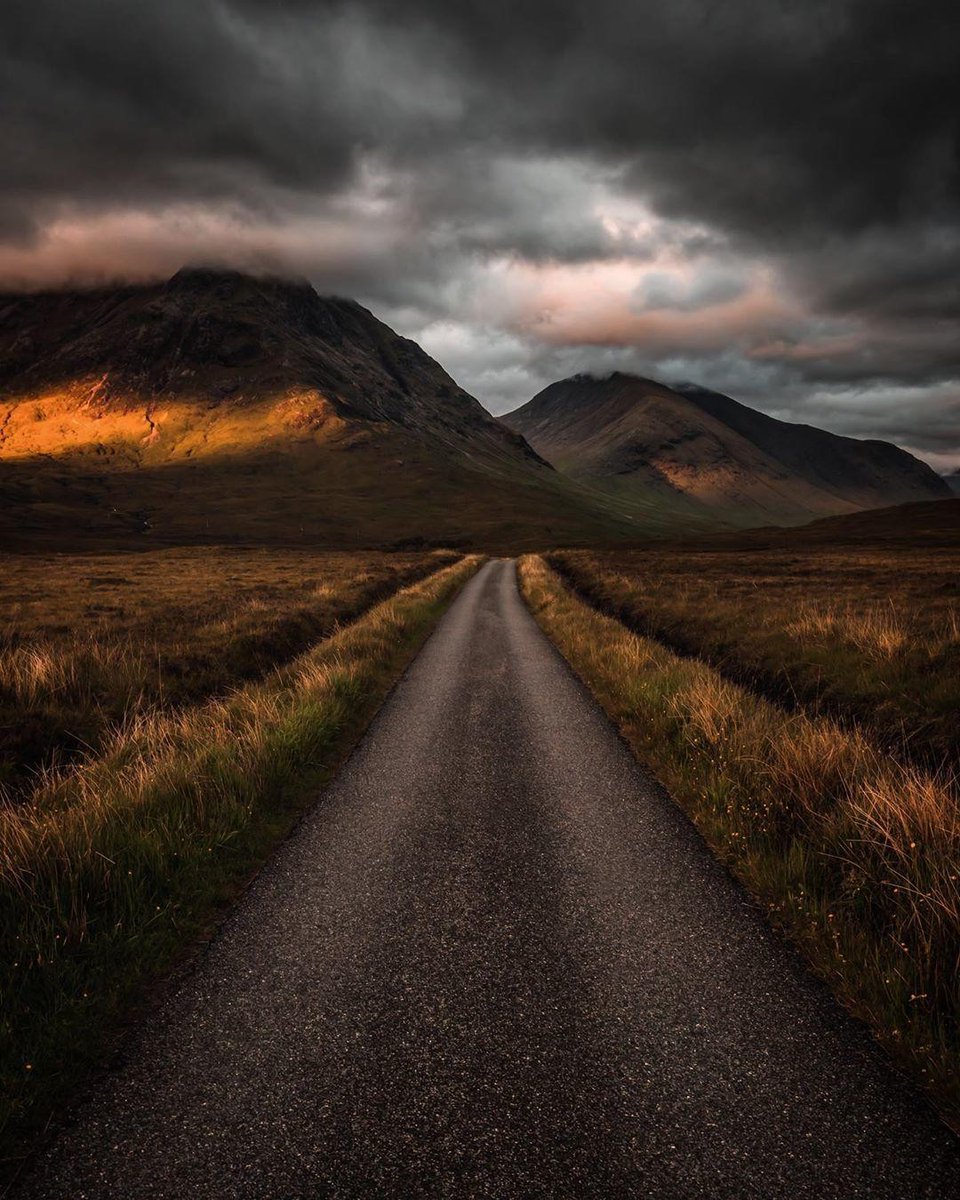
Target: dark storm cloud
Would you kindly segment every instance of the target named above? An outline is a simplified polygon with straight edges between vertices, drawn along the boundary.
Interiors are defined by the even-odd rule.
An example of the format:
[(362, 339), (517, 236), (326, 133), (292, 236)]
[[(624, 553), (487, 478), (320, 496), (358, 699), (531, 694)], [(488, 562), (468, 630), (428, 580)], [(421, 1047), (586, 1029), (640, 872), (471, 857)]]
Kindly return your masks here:
[[(716, 387), (729, 378), (747, 398), (801, 413), (805, 396), (818, 395), (837, 424), (871, 420), (848, 390), (926, 387), (928, 400), (905, 409), (942, 441), (943, 382), (960, 377), (956, 322), (960, 312), (960, 27), (952, 0), (647, 0), (643, 4), (609, 0), (328, 0), (167, 0), (159, 5), (110, 0), (8, 0), (0, 13), (0, 248), (29, 276), (32, 246), (48, 277), (61, 259), (82, 270), (84, 238), (112, 241), (114, 225), (73, 226), (129, 212), (156, 216), (156, 228), (115, 238), (112, 270), (163, 271), (179, 255), (303, 265), (322, 287), (353, 292), (381, 306), (413, 336), (432, 329), (486, 401), (501, 408), (548, 370), (587, 365), (583, 359), (682, 370)], [(570, 325), (569, 346), (537, 309), (577, 286), (568, 277), (544, 299), (504, 274), (504, 295), (492, 297), (482, 265), (510, 262), (562, 268), (628, 261), (638, 272), (624, 311), (659, 325), (610, 321), (610, 335)], [(756, 328), (713, 320), (724, 303), (756, 314)], [(758, 282), (765, 269), (788, 302), (778, 315)], [(192, 235), (178, 207), (211, 214)], [(672, 314), (691, 341), (684, 351), (664, 322)], [(706, 332), (688, 324), (706, 311)]]
[(793, 270), (795, 282), (826, 310), (910, 321), (941, 317), (953, 320), (960, 318), (960, 224), (932, 223), (874, 228), (845, 239), (829, 238), (796, 260)]
[[(236, 191), (256, 179), (292, 188), (330, 186), (344, 179), (358, 146), (433, 160), (452, 145), (582, 153), (626, 166), (635, 183), (670, 210), (709, 219), (752, 239), (773, 232), (779, 240), (916, 218), (951, 209), (956, 202), (960, 121), (957, 23), (953, 4), (929, 0), (907, 6), (899, 0), (710, 3), (704, 0), (486, 2), (288, 3), (170, 0), (161, 5), (131, 5), (123, 0), (13, 0), (3, 10), (6, 167), (15, 198), (92, 191)], [(429, 93), (432, 77), (447, 80), (452, 105)], [(407, 102), (418, 88), (429, 92), (424, 106)]]
[[(248, 207), (296, 206), (298, 192), (305, 197), (334, 190), (351, 176), (358, 148), (381, 138), (401, 137), (416, 123), (421, 138), (447, 119), (443, 98), (429, 92), (429, 71), (416, 82), (416, 57), (429, 47), (408, 35), (401, 55), (390, 45), (381, 47), (348, 12), (320, 4), (307, 26), (275, 4), (259, 16), (214, 0), (166, 0), (161, 4), (130, 4), (128, 0), (11, 0), (0, 15), (2, 49), (0, 150), (4, 165), (3, 211), (10, 229), (36, 225), (58, 204), (135, 202), (149, 204), (224, 198)], [(417, 102), (416, 88), (425, 89), (424, 103)], [(368, 85), (363, 71), (378, 72)], [(400, 95), (407, 72), (408, 95)]]
[[(461, 69), (483, 83), (469, 121), (477, 136), (598, 157), (624, 166), (632, 186), (665, 213), (703, 220), (751, 247), (785, 254), (787, 272), (830, 242), (823, 303), (840, 311), (874, 309), (895, 316), (952, 316), (956, 315), (960, 176), (960, 27), (953, 2), (885, 0), (716, 3), (682, 0), (627, 5), (622, 3), (430, 4), (412, 6), (455, 44)], [(815, 303), (820, 298), (809, 271), (802, 273)]]
[[(415, 0), (402, 6), (405, 21), (415, 14), (444, 34), (459, 69), (481, 84), (469, 121), (478, 135), (513, 137), (525, 143), (609, 156), (632, 164), (639, 183), (670, 202), (670, 207), (733, 225), (752, 237), (764, 230), (791, 237), (826, 227), (848, 230), (949, 206), (956, 200), (960, 114), (955, 5), (939, 0), (904, 5), (901, 0), (799, 0), (771, 4), (770, 0), (653, 0), (640, 4), (552, 0), (456, 4)], [(396, 8), (383, 4), (384, 20)]]

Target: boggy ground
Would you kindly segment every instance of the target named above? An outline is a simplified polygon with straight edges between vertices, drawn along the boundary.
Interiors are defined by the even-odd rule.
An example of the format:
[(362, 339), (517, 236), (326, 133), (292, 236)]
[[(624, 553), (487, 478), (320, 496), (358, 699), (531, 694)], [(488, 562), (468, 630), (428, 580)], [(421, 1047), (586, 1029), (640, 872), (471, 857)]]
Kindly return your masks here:
[(549, 561), (580, 594), (639, 633), (659, 639), (679, 653), (702, 657), (725, 676), (789, 707), (828, 715), (869, 732), (880, 748), (935, 771), (960, 767), (960, 542), (932, 544), (791, 545), (787, 533), (771, 545), (701, 547), (623, 551), (572, 551), (550, 554)]
[(195, 703), (262, 675), (397, 589), (454, 560), (455, 555), (443, 552), (354, 552), (206, 546), (133, 552), (5, 555), (0, 576), (0, 791), (8, 801), (23, 796), (43, 769), (99, 750), (113, 731), (151, 709), (173, 709)]

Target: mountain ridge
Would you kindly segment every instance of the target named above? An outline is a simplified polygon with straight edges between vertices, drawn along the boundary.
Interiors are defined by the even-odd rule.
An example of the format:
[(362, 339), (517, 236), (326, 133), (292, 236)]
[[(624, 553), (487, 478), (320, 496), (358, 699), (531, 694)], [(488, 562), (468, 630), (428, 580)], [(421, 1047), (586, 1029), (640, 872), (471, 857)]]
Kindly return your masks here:
[(401, 337), (354, 300), (320, 296), (308, 283), (206, 268), (186, 268), (162, 283), (0, 295), (0, 536), (37, 535), (64, 525), (91, 537), (120, 527), (125, 533), (175, 539), (312, 538), (332, 544), (391, 544), (415, 539), (444, 544), (625, 536), (631, 524), (602, 496), (562, 478), (517, 435), (494, 418), (413, 341)]
[(822, 516), (946, 496), (950, 491), (931, 468), (890, 443), (852, 439), (811, 426), (782, 422), (724, 395), (693, 384), (669, 385), (616, 371), (603, 377), (578, 375), (548, 386), (524, 406), (501, 418), (559, 470), (577, 480), (603, 486), (622, 498), (632, 497), (640, 507), (659, 501), (690, 512), (707, 510), (730, 523), (742, 526), (776, 523), (795, 524)]
[[(0, 538), (112, 535), (178, 540), (311, 539), (333, 545), (428, 543), (519, 547), (611, 541), (799, 520), (901, 500), (928, 498), (929, 478), (889, 495), (890, 460), (912, 472), (929, 470), (886, 443), (858, 443), (810, 427), (788, 426), (710, 390), (689, 385), (675, 388), (621, 373), (559, 381), (515, 413), (498, 421), (415, 342), (400, 336), (355, 300), (319, 294), (307, 281), (194, 266), (160, 282), (0, 295)], [(853, 496), (849, 461), (800, 464), (811, 445), (867, 447), (873, 464)], [(784, 429), (803, 432), (806, 450), (774, 445)], [(538, 418), (523, 421), (545, 396), (559, 394)]]
[(142, 394), (155, 404), (202, 391), (208, 399), (231, 399), (234, 405), (311, 389), (322, 395), (338, 417), (390, 422), (409, 428), (421, 427), (428, 417), (433, 431), (457, 438), (466, 431), (535, 459), (523, 440), (509, 433), (412, 340), (400, 337), (353, 299), (320, 296), (307, 282), (188, 266), (165, 282), (66, 293), (55, 291), (0, 296), (0, 387), (10, 399), (21, 399), (83, 381), (101, 406)]

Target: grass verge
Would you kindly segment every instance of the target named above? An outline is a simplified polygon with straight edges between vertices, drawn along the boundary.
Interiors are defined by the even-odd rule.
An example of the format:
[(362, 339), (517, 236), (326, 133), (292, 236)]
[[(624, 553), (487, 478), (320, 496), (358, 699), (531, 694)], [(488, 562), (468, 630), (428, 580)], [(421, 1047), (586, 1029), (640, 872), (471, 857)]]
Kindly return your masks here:
[(45, 783), (24, 806), (0, 812), (0, 1095), (4, 1164), (8, 1175), (39, 1125), (103, 1055), (108, 1031), (147, 984), (168, 969), (309, 805), (454, 596), (480, 564), (473, 556), (401, 591), (268, 678), (225, 697), (173, 715), (147, 714), (124, 729), (101, 755)]
[(706, 659), (721, 675), (784, 705), (871, 732), (879, 747), (923, 768), (938, 770), (945, 762), (960, 776), (960, 582), (956, 546), (876, 546), (721, 550), (569, 551), (548, 554), (549, 563), (591, 605), (621, 621), (635, 632), (662, 642), (678, 653)]
[(790, 713), (719, 676), (707, 663), (680, 658), (662, 644), (635, 634), (578, 598), (540, 557), (527, 556), (520, 565), (521, 590), (533, 614), (629, 741), (694, 821), (716, 853), (761, 902), (848, 1006), (871, 1025), (878, 1037), (919, 1080), (955, 1129), (960, 1123), (960, 810), (955, 792), (941, 779), (889, 759), (857, 732), (802, 712)]
[(417, 581), (460, 557), (451, 553), (328, 552), (258, 548), (190, 547), (136, 553), (7, 556), (0, 582), (0, 801), (15, 802), (31, 790), (42, 771), (98, 752), (116, 728), (152, 709), (170, 710), (197, 704), (271, 671), (404, 586)]

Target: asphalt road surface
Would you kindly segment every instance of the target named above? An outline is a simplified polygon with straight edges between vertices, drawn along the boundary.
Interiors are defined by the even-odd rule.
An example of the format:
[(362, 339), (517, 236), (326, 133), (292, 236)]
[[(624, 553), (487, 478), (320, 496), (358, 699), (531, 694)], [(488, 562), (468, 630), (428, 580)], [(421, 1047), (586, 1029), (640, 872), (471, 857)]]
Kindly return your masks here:
[(766, 926), (669, 799), (640, 770), (606, 719), (546, 640), (519, 600), (513, 563), (493, 561), (470, 582), (391, 697), (342, 773), (241, 901), (203, 956), (131, 1042), (126, 1055), (24, 1181), (23, 1195), (67, 1198), (536, 1197), (892, 1198), (960, 1196), (959, 1144)]

